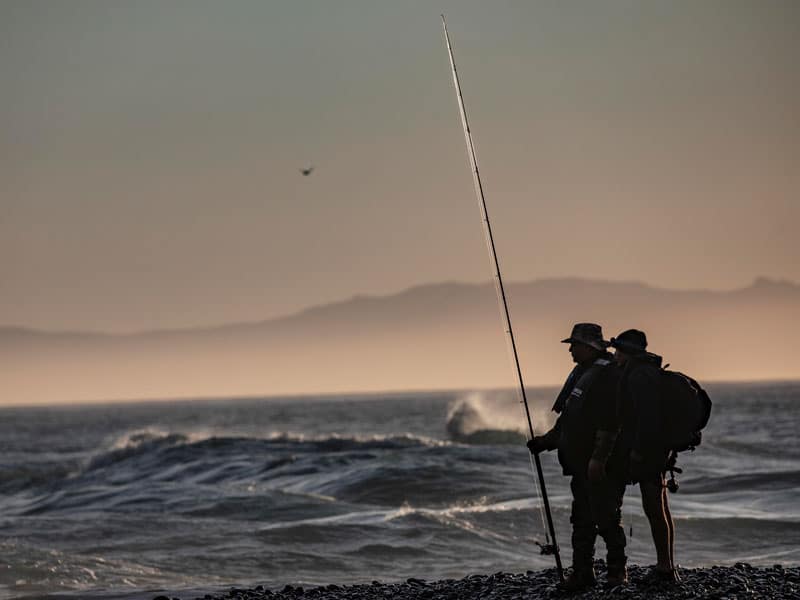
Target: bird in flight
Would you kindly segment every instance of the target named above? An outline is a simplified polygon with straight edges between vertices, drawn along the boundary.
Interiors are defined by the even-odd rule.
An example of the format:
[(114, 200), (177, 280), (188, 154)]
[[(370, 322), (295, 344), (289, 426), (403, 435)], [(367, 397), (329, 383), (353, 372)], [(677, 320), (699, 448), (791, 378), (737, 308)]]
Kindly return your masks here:
[(312, 172), (314, 170), (314, 166), (310, 164), (310, 166), (303, 168), (300, 169), (300, 173), (301, 172), (303, 176), (309, 176)]

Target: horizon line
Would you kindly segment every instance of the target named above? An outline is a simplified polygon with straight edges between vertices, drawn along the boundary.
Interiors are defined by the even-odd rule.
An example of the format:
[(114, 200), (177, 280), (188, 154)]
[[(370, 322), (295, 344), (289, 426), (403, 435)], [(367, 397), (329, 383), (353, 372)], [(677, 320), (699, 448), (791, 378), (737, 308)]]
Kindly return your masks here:
[[(177, 403), (225, 401), (257, 400), (268, 401), (308, 399), (329, 400), (340, 397), (363, 401), (378, 400), (380, 396), (398, 397), (425, 394), (463, 394), (479, 392), (495, 392), (504, 391), (515, 392), (518, 388), (510, 386), (490, 386), (463, 388), (449, 387), (419, 388), (321, 392), (301, 392), (282, 394), (250, 394), (226, 396), (217, 394), (210, 395), (162, 397), (121, 398), (113, 399), (84, 399), (52, 404), (38, 403), (0, 404), (0, 411), (9, 408), (38, 408), (47, 409), (69, 407), (74, 408), (99, 406), (113, 404), (142, 404)], [(793, 378), (725, 379), (714, 379), (704, 380), (703, 385), (725, 385), (796, 384), (800, 383), (800, 376)], [(563, 383), (558, 382), (534, 385), (526, 385), (525, 389), (536, 390), (557, 389)]]

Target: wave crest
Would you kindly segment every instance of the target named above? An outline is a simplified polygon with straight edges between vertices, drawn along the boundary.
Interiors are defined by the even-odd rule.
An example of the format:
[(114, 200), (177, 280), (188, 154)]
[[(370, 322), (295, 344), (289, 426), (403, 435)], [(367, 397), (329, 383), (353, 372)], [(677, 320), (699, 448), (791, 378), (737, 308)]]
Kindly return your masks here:
[(449, 407), (446, 424), (446, 431), (452, 440), (462, 443), (480, 445), (509, 445), (524, 443), (525, 439), (524, 429), (519, 425), (519, 419), (513, 419), (509, 413), (507, 403), (492, 401), (477, 393), (473, 393), (457, 400)]

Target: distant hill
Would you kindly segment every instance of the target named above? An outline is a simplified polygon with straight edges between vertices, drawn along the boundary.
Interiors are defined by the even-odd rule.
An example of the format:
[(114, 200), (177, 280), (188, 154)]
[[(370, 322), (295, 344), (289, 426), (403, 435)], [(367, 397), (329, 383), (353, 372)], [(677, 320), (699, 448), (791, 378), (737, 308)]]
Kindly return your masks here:
[[(444, 283), (418, 286), (388, 297), (359, 296), (276, 319), (203, 328), (155, 331), (124, 335), (77, 332), (46, 332), (17, 327), (0, 327), (0, 404), (195, 396), (262, 395), (412, 389), (503, 387), (515, 384), (492, 284)], [(731, 291), (681, 291), (661, 289), (635, 282), (614, 282), (569, 278), (507, 284), (507, 294), (525, 380), (530, 386), (560, 383), (571, 365), (566, 346), (558, 343), (578, 320), (601, 322), (607, 338), (630, 326), (646, 330), (653, 350), (674, 366), (704, 380), (792, 379), (800, 376), (797, 347), (800, 336), (800, 285), (761, 278), (748, 287)]]

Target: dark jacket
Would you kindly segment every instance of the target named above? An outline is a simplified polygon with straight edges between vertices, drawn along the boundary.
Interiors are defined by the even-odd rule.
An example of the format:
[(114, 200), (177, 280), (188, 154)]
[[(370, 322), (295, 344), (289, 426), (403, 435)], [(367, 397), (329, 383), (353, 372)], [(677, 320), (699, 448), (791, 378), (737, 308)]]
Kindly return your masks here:
[(558, 449), (558, 456), (565, 475), (585, 474), (592, 455), (606, 462), (608, 475), (621, 473), (623, 468), (619, 460), (624, 457), (616, 448), (614, 442), (620, 427), (617, 408), (617, 395), (619, 370), (609, 354), (605, 354), (591, 364), (575, 366), (558, 396), (553, 409), (559, 416), (553, 428), (543, 436), (548, 449)]
[(648, 353), (641, 356), (631, 357), (622, 371), (619, 383), (619, 406), (622, 428), (619, 441), (630, 452), (635, 452), (648, 463), (664, 461), (663, 419), (661, 407), (659, 380), (662, 358), (654, 354)]

